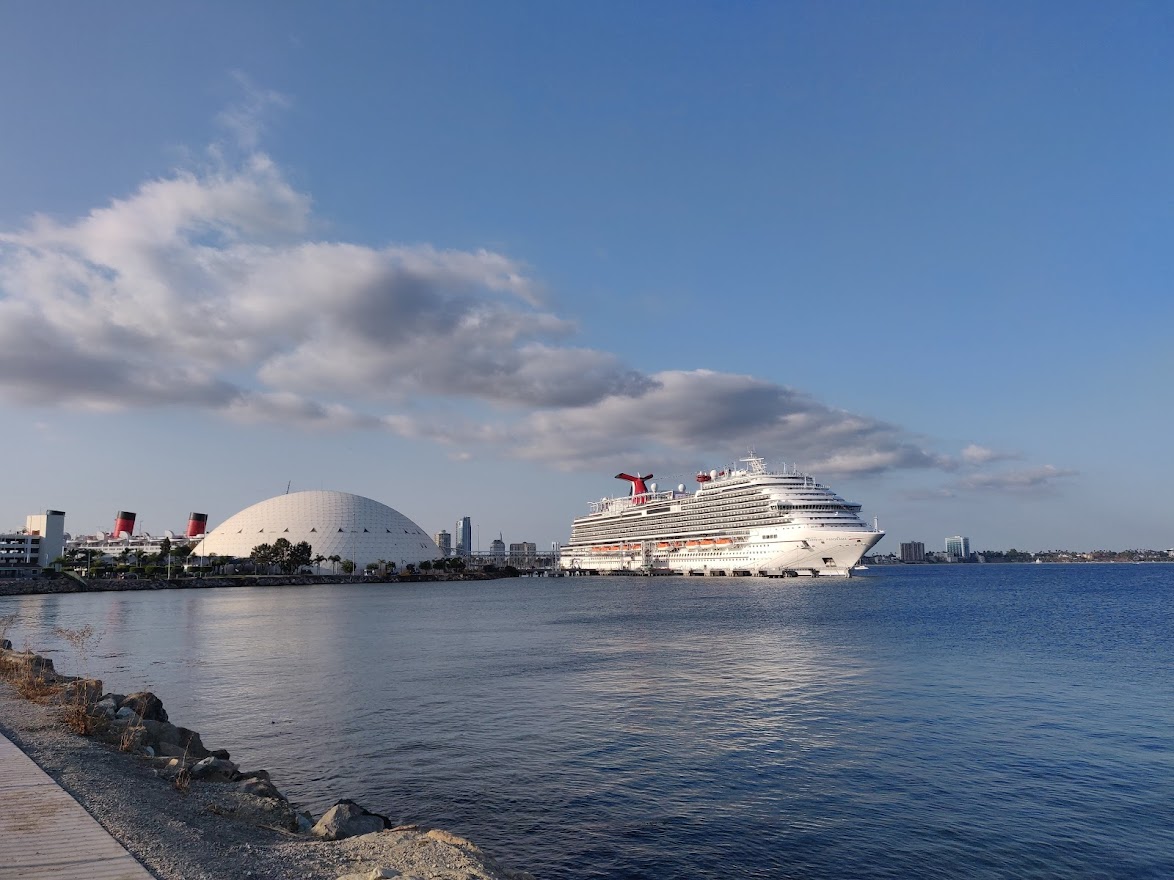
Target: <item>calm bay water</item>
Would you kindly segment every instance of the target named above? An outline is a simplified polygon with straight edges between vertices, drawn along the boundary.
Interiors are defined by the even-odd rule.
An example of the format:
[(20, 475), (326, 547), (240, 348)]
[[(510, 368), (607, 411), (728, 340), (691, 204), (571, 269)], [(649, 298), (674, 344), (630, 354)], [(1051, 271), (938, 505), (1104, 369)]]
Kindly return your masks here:
[(176, 722), (198, 729), (209, 747), (227, 747), (246, 768), (266, 767), (290, 798), (318, 812), (344, 795), (397, 820), (438, 825), (468, 836), (510, 864), (552, 880), (594, 878), (1173, 877), (1174, 856), (1174, 565), (992, 566), (876, 568), (851, 581), (643, 578), (522, 579), (468, 584), (365, 585), (0, 598), (0, 615), (17, 612), (13, 643), (55, 649), (59, 667), (72, 672), (82, 663), (51, 631), (90, 623), (104, 635), (85, 662), (112, 690), (155, 690)]

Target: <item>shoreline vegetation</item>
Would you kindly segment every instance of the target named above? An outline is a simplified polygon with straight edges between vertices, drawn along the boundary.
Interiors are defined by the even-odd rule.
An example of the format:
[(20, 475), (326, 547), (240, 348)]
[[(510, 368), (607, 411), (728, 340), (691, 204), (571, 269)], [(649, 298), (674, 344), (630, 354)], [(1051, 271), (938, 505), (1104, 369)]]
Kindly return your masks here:
[[(16, 650), (3, 636), (14, 620), (0, 617), (0, 730), (88, 810), (124, 847), (161, 880), (371, 880), (388, 877), (424, 880), (534, 880), (530, 874), (505, 868), (471, 842), (447, 831), (416, 825), (395, 825), (390, 819), (343, 798), (317, 818), (287, 800), (265, 770), (242, 770), (225, 749), (209, 749), (197, 732), (171, 722), (161, 700), (150, 691), (126, 695), (104, 691), (102, 680), (85, 677), (86, 654), (95, 636), (91, 627), (56, 632), (73, 647), (82, 676), (62, 674), (51, 659), (28, 650)], [(16, 800), (8, 807), (18, 814), (22, 806)], [(159, 589), (141, 585), (131, 589)]]

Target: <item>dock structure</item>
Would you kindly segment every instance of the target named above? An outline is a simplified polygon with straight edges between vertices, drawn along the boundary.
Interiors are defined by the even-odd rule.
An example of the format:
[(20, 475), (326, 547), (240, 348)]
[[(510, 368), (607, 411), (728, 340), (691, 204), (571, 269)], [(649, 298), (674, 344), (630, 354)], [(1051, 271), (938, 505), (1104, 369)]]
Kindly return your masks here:
[(153, 876), (122, 847), (85, 809), (7, 738), (0, 736), (0, 880), (153, 880)]

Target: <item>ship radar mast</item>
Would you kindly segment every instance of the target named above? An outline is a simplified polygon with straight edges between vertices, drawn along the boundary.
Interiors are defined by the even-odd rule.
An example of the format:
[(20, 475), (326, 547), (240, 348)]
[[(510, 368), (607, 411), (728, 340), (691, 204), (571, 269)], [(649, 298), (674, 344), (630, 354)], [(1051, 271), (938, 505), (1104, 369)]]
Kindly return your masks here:
[(739, 460), (746, 464), (748, 472), (753, 475), (758, 475), (765, 474), (767, 471), (765, 463), (765, 459), (757, 455), (754, 449), (750, 449), (747, 457)]

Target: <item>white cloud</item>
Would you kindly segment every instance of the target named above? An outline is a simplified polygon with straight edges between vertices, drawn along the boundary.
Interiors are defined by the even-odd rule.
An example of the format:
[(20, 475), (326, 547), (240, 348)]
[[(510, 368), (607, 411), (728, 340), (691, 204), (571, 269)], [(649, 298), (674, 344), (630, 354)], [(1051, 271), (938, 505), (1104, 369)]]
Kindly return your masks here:
[(960, 481), (958, 485), (960, 489), (972, 491), (1006, 491), (1022, 493), (1040, 494), (1055, 491), (1057, 481), (1078, 475), (1079, 471), (1059, 468), (1052, 465), (1044, 465), (1024, 469), (986, 474), (973, 474)]
[(960, 456), (962, 462), (967, 465), (974, 466), (979, 466), (998, 461), (1018, 459), (1019, 455), (1014, 453), (1002, 452), (976, 444), (970, 444), (961, 451)]
[[(696, 369), (640, 373), (611, 352), (571, 344), (575, 323), (544, 308), (541, 288), (524, 264), (500, 253), (399, 244), (379, 248), (312, 239), (311, 198), (293, 188), (268, 156), (254, 152), (238, 165), (181, 170), (69, 223), (36, 216), (23, 229), (0, 233), (0, 395), (18, 402), (104, 409), (173, 406), (205, 408), (243, 422), (265, 421), (348, 430), (380, 430), (450, 444), (459, 458), (477, 449), (574, 468), (638, 459), (694, 467), (752, 446), (784, 454), (815, 474), (864, 475), (909, 468), (953, 470), (957, 462), (924, 448), (919, 439), (899, 426), (829, 407), (798, 390), (750, 376)], [(1008, 456), (974, 445), (962, 451), (961, 461), (974, 468)], [(970, 488), (997, 488), (999, 478), (974, 478)], [(1065, 474), (1053, 469), (1043, 483)]]
[(241, 71), (234, 71), (232, 76), (241, 93), (241, 99), (217, 116), (217, 121), (232, 134), (237, 145), (243, 149), (253, 151), (257, 150), (264, 129), (266, 116), (273, 110), (288, 107), (291, 102), (288, 96), (276, 91), (259, 87), (248, 75)]

